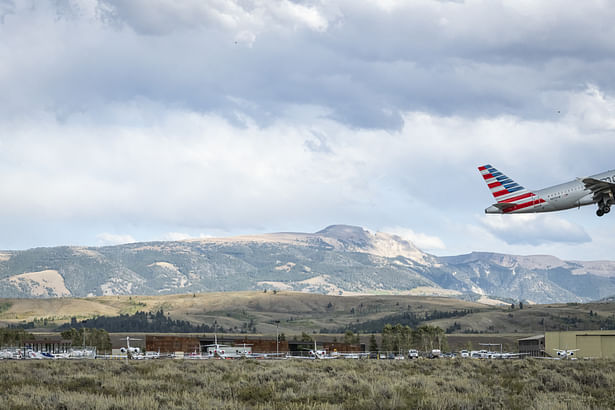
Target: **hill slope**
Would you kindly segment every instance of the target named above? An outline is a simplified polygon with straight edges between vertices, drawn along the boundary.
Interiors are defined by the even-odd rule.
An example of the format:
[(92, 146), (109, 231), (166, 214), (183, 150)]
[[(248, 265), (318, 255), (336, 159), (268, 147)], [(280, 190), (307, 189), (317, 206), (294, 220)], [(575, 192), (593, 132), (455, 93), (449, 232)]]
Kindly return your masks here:
[(337, 333), (347, 329), (364, 333), (380, 332), (385, 323), (410, 324), (413, 328), (421, 324), (433, 324), (456, 334), (524, 334), (539, 333), (545, 330), (615, 329), (615, 303), (530, 305), (520, 309), (518, 305), (513, 309), (509, 306), (491, 306), (452, 298), (397, 295), (338, 296), (291, 292), (264, 292), (260, 291), (148, 296), (106, 296), (86, 298), (0, 299), (0, 327), (5, 324), (17, 324), (36, 321), (36, 327), (50, 331), (74, 318), (81, 320), (101, 316), (129, 315), (138, 312), (156, 312), (163, 308), (164, 315), (174, 320), (185, 320), (198, 325), (202, 324), (237, 333), (243, 331), (275, 335), (277, 325), (279, 331), (293, 335), (323, 331)]

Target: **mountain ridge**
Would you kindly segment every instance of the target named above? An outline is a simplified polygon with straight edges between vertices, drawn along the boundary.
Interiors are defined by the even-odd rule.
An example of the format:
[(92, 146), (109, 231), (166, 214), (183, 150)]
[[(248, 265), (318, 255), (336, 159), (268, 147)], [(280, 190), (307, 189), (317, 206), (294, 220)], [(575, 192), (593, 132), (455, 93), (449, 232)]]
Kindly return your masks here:
[(412, 243), (394, 234), (371, 232), (360, 227), (345, 225), (332, 225), (314, 233), (284, 232), (223, 238), (203, 238), (178, 241), (143, 242), (101, 247), (64, 246), (0, 252), (0, 297), (44, 297), (118, 295), (151, 295), (179, 293), (277, 289), (337, 295), (370, 294), (404, 294), (453, 296), (472, 300), (485, 299), (523, 300), (531, 303), (582, 302), (601, 299), (615, 294), (615, 261), (564, 261), (549, 255), (520, 256), (485, 252), (474, 252), (463, 255), (439, 257), (423, 252)]

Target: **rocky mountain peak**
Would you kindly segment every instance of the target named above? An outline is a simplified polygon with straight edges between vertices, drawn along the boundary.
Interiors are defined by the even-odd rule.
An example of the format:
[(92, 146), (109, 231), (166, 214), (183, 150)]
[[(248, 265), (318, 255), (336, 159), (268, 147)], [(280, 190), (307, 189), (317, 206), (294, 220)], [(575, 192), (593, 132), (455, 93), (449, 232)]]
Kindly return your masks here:
[(315, 233), (317, 235), (324, 236), (338, 240), (338, 241), (350, 243), (359, 246), (367, 246), (371, 240), (369, 231), (357, 226), (345, 225), (331, 225)]
[(316, 233), (317, 235), (333, 239), (340, 243), (345, 250), (350, 251), (367, 253), (390, 258), (394, 258), (400, 256), (408, 258), (421, 263), (425, 263), (428, 255), (421, 251), (412, 243), (396, 235), (380, 232), (373, 233), (360, 227), (347, 225), (332, 225)]
[(554, 256), (546, 255), (530, 255), (526, 256), (505, 254), (486, 252), (473, 252), (469, 254), (449, 257), (441, 258), (451, 263), (480, 263), (497, 265), (509, 268), (520, 267), (528, 269), (551, 269), (570, 265)]

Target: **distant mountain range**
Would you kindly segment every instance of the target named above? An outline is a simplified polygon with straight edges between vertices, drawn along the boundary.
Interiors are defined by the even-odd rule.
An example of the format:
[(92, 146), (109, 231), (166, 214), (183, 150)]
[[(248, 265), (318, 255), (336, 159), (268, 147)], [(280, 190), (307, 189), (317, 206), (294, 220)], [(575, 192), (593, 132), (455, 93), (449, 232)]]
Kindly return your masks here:
[(359, 227), (334, 225), (315, 233), (285, 233), (179, 241), (136, 243), (103, 247), (59, 247), (0, 252), (0, 297), (44, 297), (189, 293), (202, 292), (276, 289), (340, 295), (359, 294), (388, 294), (442, 295), (493, 303), (502, 300), (520, 300), (536, 303), (567, 302), (583, 302), (615, 295), (615, 261), (587, 262), (563, 261), (552, 256), (519, 256), (475, 252), (467, 255), (438, 257), (425, 253), (398, 236), (385, 233), (372, 233)]

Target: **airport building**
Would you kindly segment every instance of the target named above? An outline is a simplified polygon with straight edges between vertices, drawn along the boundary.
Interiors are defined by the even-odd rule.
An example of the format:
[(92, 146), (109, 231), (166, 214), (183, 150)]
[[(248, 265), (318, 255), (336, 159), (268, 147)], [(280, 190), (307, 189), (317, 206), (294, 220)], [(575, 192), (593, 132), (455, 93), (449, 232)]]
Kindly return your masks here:
[(595, 331), (572, 331), (550, 332), (545, 332), (545, 351), (550, 356), (556, 356), (556, 350), (566, 350), (579, 349), (574, 355), (579, 358), (615, 358), (615, 330), (603, 331), (597, 330)]
[(520, 339), (518, 341), (518, 349), (519, 353), (532, 357), (543, 357), (545, 354), (545, 335), (538, 335)]
[(568, 350), (566, 351), (576, 350), (573, 355), (578, 358), (615, 358), (615, 330), (589, 330), (587, 331), (555, 331), (547, 332), (543, 335), (534, 336), (518, 340), (519, 346), (519, 353), (523, 353), (531, 356), (543, 356), (557, 357), (557, 351)]
[[(227, 335), (217, 338), (211, 337), (186, 336), (168, 335), (145, 335), (145, 349), (148, 351), (158, 351), (161, 353), (171, 353), (179, 351), (186, 352), (207, 352), (207, 347), (217, 342), (222, 345), (237, 346), (250, 346), (252, 352), (257, 353), (296, 352), (307, 351), (314, 348), (314, 342), (310, 342), (293, 340), (281, 340), (276, 343), (276, 339), (238, 337), (230, 337)], [(318, 341), (317, 345), (330, 352), (356, 353), (365, 351), (365, 344), (349, 344), (338, 342), (322, 342)]]

